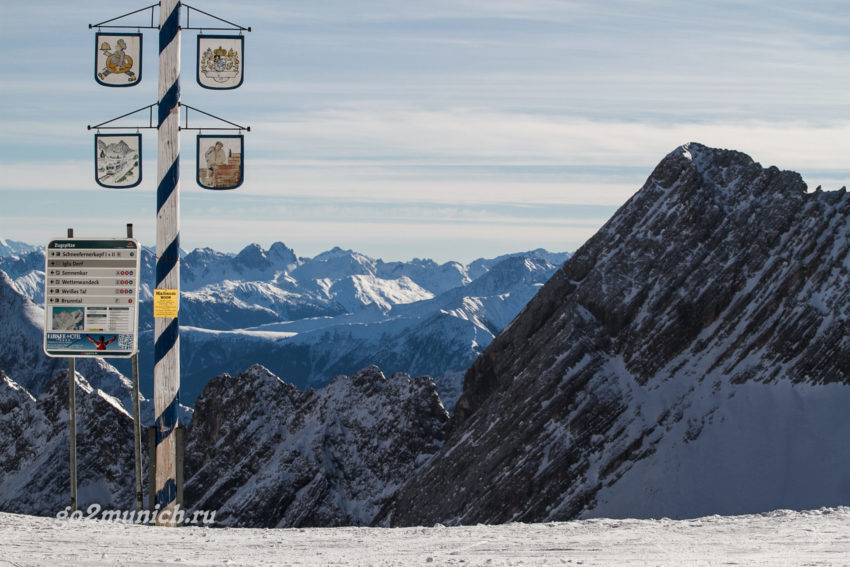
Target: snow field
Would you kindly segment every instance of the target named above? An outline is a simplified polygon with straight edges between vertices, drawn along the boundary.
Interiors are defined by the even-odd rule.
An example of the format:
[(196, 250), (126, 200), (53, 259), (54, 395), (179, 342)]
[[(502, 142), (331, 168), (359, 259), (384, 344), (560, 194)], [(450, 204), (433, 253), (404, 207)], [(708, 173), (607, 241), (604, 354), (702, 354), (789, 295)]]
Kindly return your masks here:
[(714, 516), (690, 520), (619, 520), (601, 519), (559, 523), (456, 527), (276, 529), (162, 528), (92, 520), (65, 520), (0, 513), (0, 566), (102, 566), (107, 565), (274, 566), (533, 566), (568, 565), (633, 567), (638, 566), (828, 566), (850, 565), (850, 507), (803, 512), (779, 511), (766, 514), (728, 517)]

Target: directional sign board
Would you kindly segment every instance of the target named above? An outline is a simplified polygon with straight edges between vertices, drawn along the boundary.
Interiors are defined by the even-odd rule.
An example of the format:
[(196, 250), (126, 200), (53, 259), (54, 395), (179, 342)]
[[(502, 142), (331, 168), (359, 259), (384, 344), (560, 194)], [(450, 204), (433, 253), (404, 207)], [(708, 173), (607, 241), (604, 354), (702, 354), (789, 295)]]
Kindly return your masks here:
[(70, 238), (52, 240), (47, 244), (45, 278), (45, 319), (44, 350), (47, 355), (59, 357), (128, 357), (136, 353), (138, 340), (138, 310), (140, 251), (139, 243), (133, 239), (99, 239), (93, 240)]

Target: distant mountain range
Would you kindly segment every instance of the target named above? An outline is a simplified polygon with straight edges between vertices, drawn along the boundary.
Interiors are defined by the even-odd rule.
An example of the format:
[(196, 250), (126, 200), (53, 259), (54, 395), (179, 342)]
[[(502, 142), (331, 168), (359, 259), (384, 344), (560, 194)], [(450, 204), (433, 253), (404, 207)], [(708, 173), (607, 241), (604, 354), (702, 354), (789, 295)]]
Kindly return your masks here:
[(39, 247), (12, 240), (0, 239), (0, 257), (24, 254), (28, 252), (37, 251)]
[(105, 144), (102, 140), (98, 140), (98, 149), (101, 154), (101, 158), (104, 155), (124, 156), (133, 150), (122, 139), (119, 143)]
[[(257, 363), (301, 388), (322, 386), (338, 374), (349, 374), (371, 365), (415, 375), (433, 375), (444, 403), (450, 409), (460, 393), (462, 373), (569, 255), (538, 250), (478, 260), (465, 266), (455, 262), (438, 264), (430, 260), (387, 262), (337, 247), (312, 258), (300, 258), (281, 242), (266, 250), (254, 244), (233, 255), (202, 248), (183, 255), (181, 266), (181, 401), (191, 406), (209, 379), (223, 372), (235, 374)], [(44, 284), (44, 252), (27, 245), (18, 244), (1, 249), (0, 270), (7, 274), (12, 288), (36, 304), (28, 309), (34, 339), (39, 333)], [(143, 394), (152, 395), (153, 342), (152, 293), (156, 260), (152, 251), (143, 248), (140, 314), (140, 367)], [(0, 367), (37, 395), (48, 377), (34, 379), (14, 372), (19, 366), (4, 351), (15, 347), (0, 345)], [(131, 374), (128, 360), (110, 360), (125, 375)]]

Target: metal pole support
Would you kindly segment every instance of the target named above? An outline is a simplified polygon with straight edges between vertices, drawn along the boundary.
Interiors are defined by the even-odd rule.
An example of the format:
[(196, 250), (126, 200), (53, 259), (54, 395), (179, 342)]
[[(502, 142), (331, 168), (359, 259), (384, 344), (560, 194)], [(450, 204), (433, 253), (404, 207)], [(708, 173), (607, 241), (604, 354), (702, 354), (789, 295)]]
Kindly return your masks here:
[[(142, 456), (141, 441), (141, 427), (140, 404), (138, 353), (132, 354), (132, 356), (133, 410), (134, 451), (135, 455), (135, 482), (136, 508), (138, 512), (142, 511), (144, 506), (143, 501)], [(127, 238), (133, 238), (133, 224), (127, 223)]]
[(156, 426), (150, 426), (148, 429), (148, 460), (149, 464), (148, 475), (149, 481), (148, 485), (149, 489), (149, 509), (152, 514), (156, 511)]
[(185, 449), (186, 427), (182, 424), (178, 424), (175, 432), (176, 434), (176, 504), (182, 510), (184, 506), (183, 494), (184, 474), (184, 455)]
[(68, 376), (69, 400), (69, 432), (70, 470), (70, 486), (71, 512), (76, 511), (78, 507), (77, 480), (76, 429), (75, 379), (75, 359), (70, 357), (69, 362)]
[[(69, 358), (68, 377), (68, 396), (69, 404), (68, 408), (69, 420), (69, 446), (70, 488), (71, 512), (78, 510), (77, 475), (76, 434), (76, 410), (75, 395), (76, 391), (75, 368), (75, 358)], [(74, 235), (73, 228), (67, 229), (67, 236), (72, 239)]]

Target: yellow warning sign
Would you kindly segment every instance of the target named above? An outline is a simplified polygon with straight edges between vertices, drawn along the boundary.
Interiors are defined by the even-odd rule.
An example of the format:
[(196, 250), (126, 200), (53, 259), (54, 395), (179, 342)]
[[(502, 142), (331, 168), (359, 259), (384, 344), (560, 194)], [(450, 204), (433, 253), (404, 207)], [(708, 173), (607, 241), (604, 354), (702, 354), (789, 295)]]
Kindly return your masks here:
[(154, 318), (174, 318), (178, 317), (179, 303), (179, 291), (172, 289), (156, 289), (154, 292)]

